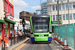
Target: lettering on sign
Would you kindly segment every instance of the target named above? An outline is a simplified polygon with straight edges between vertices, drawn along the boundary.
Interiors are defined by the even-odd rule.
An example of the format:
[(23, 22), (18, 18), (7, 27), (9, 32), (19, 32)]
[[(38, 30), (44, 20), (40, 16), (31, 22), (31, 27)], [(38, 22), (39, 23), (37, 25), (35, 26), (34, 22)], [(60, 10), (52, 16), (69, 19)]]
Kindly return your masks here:
[(14, 21), (14, 17), (10, 16), (8, 16), (8, 19), (12, 20), (13, 21)]

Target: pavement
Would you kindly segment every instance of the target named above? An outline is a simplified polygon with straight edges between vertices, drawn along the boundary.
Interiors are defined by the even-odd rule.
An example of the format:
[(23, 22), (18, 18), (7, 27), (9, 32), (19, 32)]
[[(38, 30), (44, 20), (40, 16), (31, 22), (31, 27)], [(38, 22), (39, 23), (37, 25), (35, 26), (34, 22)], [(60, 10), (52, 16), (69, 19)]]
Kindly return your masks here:
[(24, 40), (20, 42), (15, 44), (15, 45), (10, 46), (4, 50), (12, 50), (17, 47), (21, 45), (23, 43), (29, 39), (30, 38), (28, 38), (24, 39)]

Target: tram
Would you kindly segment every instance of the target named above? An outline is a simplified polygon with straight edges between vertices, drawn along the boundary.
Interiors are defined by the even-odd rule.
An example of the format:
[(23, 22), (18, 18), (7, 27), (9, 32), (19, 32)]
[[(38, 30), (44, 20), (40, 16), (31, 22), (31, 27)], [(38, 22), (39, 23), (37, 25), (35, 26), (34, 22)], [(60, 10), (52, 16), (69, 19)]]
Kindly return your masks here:
[(32, 32), (31, 31), (31, 35), (30, 39), (31, 37), (31, 42), (34, 43), (38, 41), (50, 41), (51, 43), (52, 39), (52, 34), (50, 33), (51, 21), (51, 16), (47, 15), (33, 15), (35, 16), (31, 16), (30, 19), (31, 28)]

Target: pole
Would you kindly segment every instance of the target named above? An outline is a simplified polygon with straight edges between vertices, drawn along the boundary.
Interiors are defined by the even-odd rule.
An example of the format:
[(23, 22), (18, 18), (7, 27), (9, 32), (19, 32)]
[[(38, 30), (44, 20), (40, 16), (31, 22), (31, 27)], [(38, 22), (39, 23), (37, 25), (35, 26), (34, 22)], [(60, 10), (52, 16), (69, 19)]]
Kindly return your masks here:
[(58, 27), (59, 25), (59, 0), (57, 0), (57, 10), (58, 22)]
[(70, 20), (69, 13), (69, 0), (67, 0), (68, 2), (68, 24), (70, 24)]
[(59, 34), (59, 0), (57, 0), (57, 10), (58, 22), (58, 36)]

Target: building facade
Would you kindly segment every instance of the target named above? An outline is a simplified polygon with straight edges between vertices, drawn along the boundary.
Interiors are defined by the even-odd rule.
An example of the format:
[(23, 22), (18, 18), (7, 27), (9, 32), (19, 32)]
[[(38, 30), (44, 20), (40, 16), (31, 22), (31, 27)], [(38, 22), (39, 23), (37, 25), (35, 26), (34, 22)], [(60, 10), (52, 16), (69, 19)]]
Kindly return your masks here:
[(47, 5), (46, 7), (47, 3), (48, 2), (45, 2), (41, 4), (41, 11), (42, 9), (41, 14), (47, 14)]
[[(14, 23), (15, 25), (14, 18), (14, 9), (13, 0), (0, 0), (0, 43), (1, 45), (1, 40), (4, 40), (2, 39), (9, 41), (9, 37), (14, 37), (15, 32), (14, 31)], [(6, 41), (5, 40), (5, 42), (6, 42)]]
[[(70, 24), (73, 23), (75, 23), (75, 0), (69, 0), (69, 16), (68, 14), (68, 1), (66, 0), (62, 0), (64, 1), (59, 0), (59, 20), (62, 21), (62, 24), (68, 24), (69, 22), (68, 23), (68, 19), (70, 16)], [(58, 21), (57, 10), (57, 0), (47, 0), (47, 5), (48, 15), (51, 15), (52, 17), (52, 21)]]
[(30, 16), (36, 15), (36, 13), (26, 12), (28, 11), (24, 11), (20, 12), (19, 18), (22, 19), (24, 18), (25, 20), (30, 21)]

